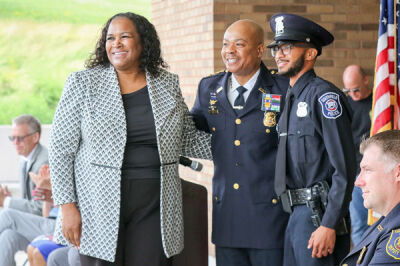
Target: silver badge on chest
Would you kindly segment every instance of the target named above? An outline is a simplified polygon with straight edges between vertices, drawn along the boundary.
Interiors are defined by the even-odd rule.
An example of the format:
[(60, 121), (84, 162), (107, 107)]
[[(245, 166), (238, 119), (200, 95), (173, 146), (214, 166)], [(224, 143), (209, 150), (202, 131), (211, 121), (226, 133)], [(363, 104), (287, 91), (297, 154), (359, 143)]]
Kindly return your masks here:
[(299, 102), (298, 104), (296, 113), (297, 117), (306, 117), (308, 113), (308, 106), (306, 102)]

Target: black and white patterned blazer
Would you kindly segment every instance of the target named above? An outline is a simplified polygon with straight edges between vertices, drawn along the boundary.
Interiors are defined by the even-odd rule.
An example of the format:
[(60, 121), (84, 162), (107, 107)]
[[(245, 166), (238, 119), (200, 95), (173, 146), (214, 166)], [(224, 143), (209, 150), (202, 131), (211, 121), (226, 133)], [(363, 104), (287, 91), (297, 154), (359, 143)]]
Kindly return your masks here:
[[(119, 222), (121, 169), (126, 141), (126, 118), (115, 68), (111, 67), (97, 67), (73, 73), (68, 78), (54, 117), (51, 133), (49, 155), (54, 203), (58, 205), (76, 202), (81, 212), (82, 220), (82, 231), (80, 253), (109, 261), (114, 261), (116, 250)], [(163, 70), (158, 77), (153, 77), (146, 73), (147, 84), (155, 122), (158, 147), (161, 163), (161, 201), (160, 206), (162, 239), (165, 255), (169, 257), (179, 253), (183, 248), (183, 228), (181, 183), (178, 173), (178, 158), (180, 154), (192, 157), (212, 159), (210, 147), (211, 140), (210, 135), (197, 131), (180, 91), (178, 76)], [(55, 238), (58, 243), (67, 244), (66, 239), (62, 236), (61, 215), (58, 216)]]

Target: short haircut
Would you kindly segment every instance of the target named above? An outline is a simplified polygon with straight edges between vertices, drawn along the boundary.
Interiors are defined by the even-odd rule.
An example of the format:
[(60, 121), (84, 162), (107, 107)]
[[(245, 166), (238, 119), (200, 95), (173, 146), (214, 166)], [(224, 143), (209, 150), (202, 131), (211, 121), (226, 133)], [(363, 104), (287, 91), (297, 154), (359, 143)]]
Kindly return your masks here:
[(382, 159), (388, 163), (392, 163), (393, 167), (389, 170), (392, 170), (395, 164), (400, 163), (400, 130), (387, 130), (389, 131), (384, 131), (362, 141), (360, 145), (360, 151), (362, 155), (366, 149), (372, 145), (378, 146), (382, 151), (383, 155)]
[(33, 116), (28, 114), (23, 114), (21, 115), (16, 117), (12, 120), (12, 124), (14, 125), (18, 125), (27, 124), (31, 131), (31, 133), (38, 132), (40, 136), (41, 132), (41, 125), (39, 120)]

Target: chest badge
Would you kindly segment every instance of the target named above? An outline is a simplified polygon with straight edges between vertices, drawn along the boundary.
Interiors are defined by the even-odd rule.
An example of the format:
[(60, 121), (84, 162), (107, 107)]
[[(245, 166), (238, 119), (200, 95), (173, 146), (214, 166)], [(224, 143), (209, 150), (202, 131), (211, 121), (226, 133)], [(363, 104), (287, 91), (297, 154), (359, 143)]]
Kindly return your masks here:
[(267, 127), (272, 127), (276, 125), (276, 114), (273, 112), (265, 112), (264, 115), (263, 124)]
[(299, 102), (298, 104), (296, 113), (297, 117), (306, 117), (308, 113), (308, 106), (306, 102)]
[(359, 256), (357, 260), (357, 264), (361, 264), (363, 260), (367, 250), (367, 248), (368, 247), (364, 246), (361, 251)]
[(389, 240), (386, 246), (386, 253), (390, 256), (397, 260), (400, 260), (400, 229), (395, 229), (397, 230), (392, 230), (392, 232)]

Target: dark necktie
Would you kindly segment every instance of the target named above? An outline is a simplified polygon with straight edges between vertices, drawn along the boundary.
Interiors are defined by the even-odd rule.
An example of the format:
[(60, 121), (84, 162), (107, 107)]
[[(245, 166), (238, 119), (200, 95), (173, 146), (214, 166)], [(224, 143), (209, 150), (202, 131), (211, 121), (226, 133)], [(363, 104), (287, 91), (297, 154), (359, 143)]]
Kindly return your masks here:
[(26, 178), (27, 172), (27, 166), (28, 162), (27, 160), (23, 160), (22, 165), (21, 173), (22, 175), (22, 179), (24, 183), (24, 186), (22, 186), (22, 190), (21, 193), (23, 197), (26, 197), (28, 195), (26, 186), (26, 182), (27, 176)]
[(293, 94), (290, 88), (289, 88), (286, 95), (285, 104), (284, 111), (283, 109), (281, 120), (279, 124), (279, 143), (276, 161), (275, 176), (275, 181), (274, 185), (276, 194), (279, 196), (286, 191), (286, 171), (287, 149), (288, 125), (291, 107), (292, 102)]
[(240, 86), (235, 90), (237, 90), (239, 94), (238, 95), (234, 102), (234, 107), (237, 107), (234, 109), (242, 110), (245, 104), (245, 102), (243, 94), (248, 90), (245, 87), (241, 86)]

